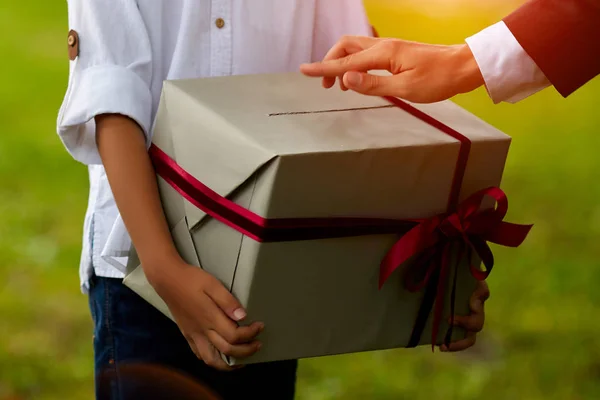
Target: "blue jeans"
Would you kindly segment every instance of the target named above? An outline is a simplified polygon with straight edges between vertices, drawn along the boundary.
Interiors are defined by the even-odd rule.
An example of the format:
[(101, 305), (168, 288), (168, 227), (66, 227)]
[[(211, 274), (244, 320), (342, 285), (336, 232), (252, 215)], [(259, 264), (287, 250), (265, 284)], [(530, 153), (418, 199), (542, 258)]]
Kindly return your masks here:
[(219, 371), (207, 366), (196, 358), (175, 323), (161, 313), (124, 285), (120, 279), (93, 277), (89, 296), (90, 308), (94, 323), (94, 339), (96, 394), (97, 400), (170, 399), (178, 400), (197, 399), (255, 399), (271, 398), (281, 400), (294, 399), (297, 365), (297, 360), (250, 365), (235, 371)]

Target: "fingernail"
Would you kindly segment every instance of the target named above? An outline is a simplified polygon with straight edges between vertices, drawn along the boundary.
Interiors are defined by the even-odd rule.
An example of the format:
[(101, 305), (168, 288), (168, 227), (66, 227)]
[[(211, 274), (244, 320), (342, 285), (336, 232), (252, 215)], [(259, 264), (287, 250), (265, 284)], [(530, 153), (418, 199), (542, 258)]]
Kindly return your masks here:
[(260, 350), (262, 346), (262, 343), (258, 343), (257, 346), (257, 350)]
[(348, 72), (346, 75), (346, 79), (348, 84), (355, 87), (360, 86), (362, 82), (362, 74), (361, 74), (357, 72)]
[(242, 320), (246, 317), (246, 313), (243, 309), (239, 308), (233, 312), (233, 315), (236, 321), (238, 321)]
[(259, 325), (259, 332), (262, 332), (263, 331), (265, 326), (263, 325), (265, 324), (261, 323)]

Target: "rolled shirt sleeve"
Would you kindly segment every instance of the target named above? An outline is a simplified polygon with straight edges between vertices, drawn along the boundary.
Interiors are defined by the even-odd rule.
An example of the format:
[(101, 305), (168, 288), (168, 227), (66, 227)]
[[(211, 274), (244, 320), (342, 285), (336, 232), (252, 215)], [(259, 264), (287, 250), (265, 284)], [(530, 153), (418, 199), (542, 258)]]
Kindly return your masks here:
[(494, 103), (506, 102), (515, 103), (528, 97), (551, 85), (551, 83), (529, 55), (524, 50), (508, 28), (502, 21), (488, 27), (465, 40), (471, 50), (483, 76), (488, 94)]
[(142, 129), (149, 146), (152, 112), (152, 97), (150, 89), (152, 74), (152, 54), (148, 33), (135, 0), (68, 0), (69, 28), (77, 32), (79, 39), (79, 55), (70, 62), (68, 87), (60, 109), (57, 124), (57, 131), (68, 152), (78, 161), (88, 165), (102, 164), (96, 145), (94, 116), (109, 113), (125, 115), (135, 121)]

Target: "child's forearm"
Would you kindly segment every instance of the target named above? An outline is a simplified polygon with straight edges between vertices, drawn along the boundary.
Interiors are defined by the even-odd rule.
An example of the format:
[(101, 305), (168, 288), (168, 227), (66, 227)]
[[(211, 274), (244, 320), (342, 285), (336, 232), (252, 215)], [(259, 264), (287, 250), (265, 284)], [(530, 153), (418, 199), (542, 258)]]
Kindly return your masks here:
[(155, 174), (147, 152), (143, 133), (137, 124), (124, 116), (112, 115), (96, 116), (96, 138), (100, 155), (117, 205), (134, 244), (148, 280), (167, 305), (181, 331), (196, 355), (208, 365), (221, 369), (231, 369), (223, 361), (218, 351), (233, 357), (244, 358), (256, 353), (261, 345), (255, 338), (264, 326), (257, 322), (239, 327), (237, 322), (245, 318), (246, 314), (240, 303), (218, 280), (199, 268), (190, 268), (179, 255), (173, 243), (161, 205)]
[(174, 265), (184, 265), (173, 243), (160, 201), (155, 174), (146, 149), (143, 132), (137, 124), (129, 118), (119, 115), (101, 115), (96, 118), (96, 138), (99, 151), (116, 203), (140, 259), (145, 273), (151, 282), (158, 268), (167, 266), (172, 269)]

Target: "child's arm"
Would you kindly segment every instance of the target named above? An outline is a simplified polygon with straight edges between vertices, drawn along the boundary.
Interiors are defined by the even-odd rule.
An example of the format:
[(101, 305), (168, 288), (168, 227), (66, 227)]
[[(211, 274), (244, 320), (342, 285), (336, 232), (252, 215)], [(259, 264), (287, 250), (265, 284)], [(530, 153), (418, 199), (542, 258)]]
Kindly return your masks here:
[(216, 279), (197, 267), (187, 265), (178, 254), (172, 242), (162, 209), (156, 183), (156, 178), (147, 151), (150, 135), (152, 100), (151, 85), (153, 57), (147, 30), (135, 0), (70, 0), (68, 4), (70, 28), (78, 33), (79, 39), (70, 41), (71, 67), (69, 85), (58, 119), (58, 132), (67, 149), (74, 158), (86, 164), (103, 164), (118, 207), (150, 282), (169, 307), (179, 326), (195, 353), (208, 364), (218, 368), (228, 368), (214, 348), (232, 356), (243, 358), (258, 350), (258, 343), (252, 341), (262, 327), (257, 323), (241, 328), (234, 322), (244, 317), (240, 304)]
[(96, 136), (100, 155), (119, 210), (137, 251), (147, 278), (168, 306), (183, 333), (198, 356), (211, 365), (221, 368), (227, 367), (218, 354), (214, 352), (211, 345), (228, 355), (240, 358), (248, 357), (258, 350), (260, 344), (251, 340), (259, 333), (262, 324), (256, 323), (246, 327), (238, 327), (235, 322), (245, 318), (245, 313), (240, 304), (217, 279), (197, 267), (186, 264), (181, 258), (174, 247), (160, 203), (155, 176), (146, 148), (142, 131), (132, 120), (119, 115), (101, 115), (96, 117)]

